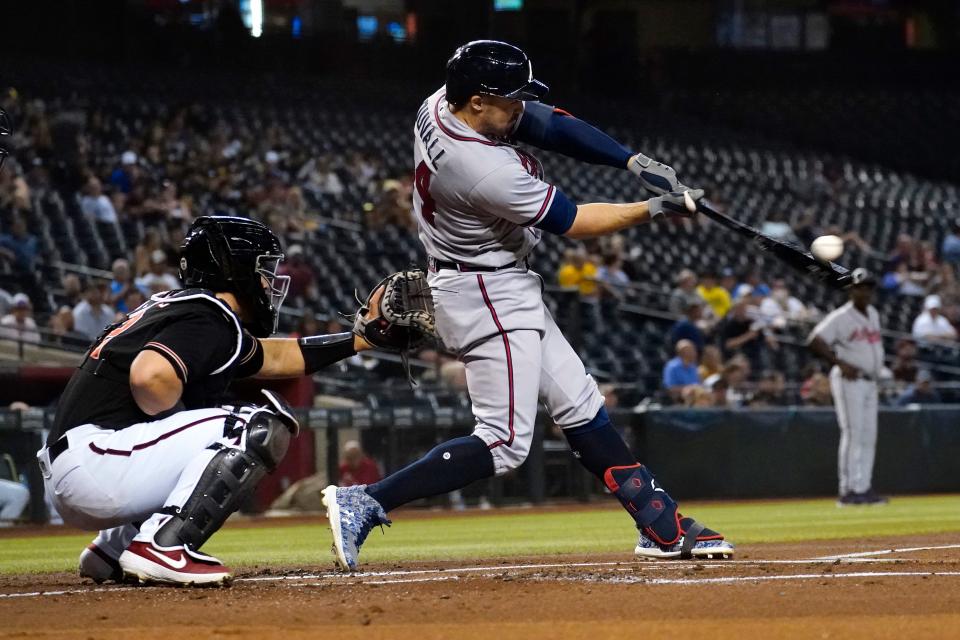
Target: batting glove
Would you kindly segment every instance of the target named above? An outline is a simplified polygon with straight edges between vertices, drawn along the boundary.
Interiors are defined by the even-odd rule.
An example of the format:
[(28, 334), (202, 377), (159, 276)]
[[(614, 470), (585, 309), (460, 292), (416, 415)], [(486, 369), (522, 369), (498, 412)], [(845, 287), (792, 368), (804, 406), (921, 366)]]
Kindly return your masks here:
[(688, 189), (671, 192), (652, 198), (646, 202), (651, 220), (663, 215), (668, 218), (677, 217), (692, 217), (696, 211), (696, 202), (704, 196), (704, 191), (700, 189)]
[(667, 193), (686, 190), (684, 186), (679, 183), (675, 170), (671, 167), (638, 153), (629, 159), (627, 167), (631, 172), (638, 176), (642, 184), (647, 190), (656, 195), (662, 195)]

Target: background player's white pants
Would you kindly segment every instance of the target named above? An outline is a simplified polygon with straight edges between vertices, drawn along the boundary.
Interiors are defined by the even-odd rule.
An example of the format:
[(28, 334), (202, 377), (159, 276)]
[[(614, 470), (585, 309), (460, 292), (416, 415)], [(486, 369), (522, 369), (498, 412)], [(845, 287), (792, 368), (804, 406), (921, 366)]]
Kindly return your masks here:
[(28, 503), (30, 495), (28, 488), (20, 483), (4, 479), (0, 479), (0, 522), (13, 520), (19, 517)]
[(137, 531), (129, 523), (143, 522), (137, 538), (150, 541), (154, 533), (170, 516), (156, 513), (165, 506), (183, 506), (215, 451), (207, 448), (212, 445), (237, 446), (238, 438), (224, 436), (224, 421), (231, 413), (224, 409), (216, 408), (180, 412), (161, 420), (137, 424), (119, 431), (101, 429), (93, 425), (84, 425), (70, 430), (67, 435), (69, 447), (50, 465), (46, 447), (38, 454), (46, 488), (54, 504), (66, 523), (84, 529), (118, 529), (113, 531), (103, 531), (97, 540), (110, 550), (123, 543), (122, 551)]
[(839, 495), (843, 496), (848, 493), (861, 493), (871, 489), (877, 435), (878, 391), (876, 382), (863, 379), (851, 380), (843, 378), (839, 369), (835, 367), (830, 371), (830, 381), (841, 435), (838, 456)]
[(586, 373), (582, 362), (562, 334), (542, 300), (541, 281), (537, 274), (521, 269), (489, 274), (468, 274), (445, 270), (430, 277), (437, 309), (438, 332), (447, 346), (457, 350), (466, 367), (468, 389), (477, 423), (474, 433), (490, 446), (496, 474), (502, 474), (521, 465), (530, 451), (539, 401), (544, 404), (555, 423), (562, 428), (579, 426), (593, 419), (604, 404), (594, 379)]

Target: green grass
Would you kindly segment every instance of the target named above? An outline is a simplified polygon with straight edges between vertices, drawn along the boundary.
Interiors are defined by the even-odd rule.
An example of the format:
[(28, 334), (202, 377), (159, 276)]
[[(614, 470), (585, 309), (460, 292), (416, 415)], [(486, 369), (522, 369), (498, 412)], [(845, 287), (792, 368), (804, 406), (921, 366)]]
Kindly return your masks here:
[[(568, 513), (538, 511), (486, 514), (469, 517), (404, 518), (402, 513), (383, 536), (375, 529), (364, 546), (364, 562), (397, 562), (421, 560), (468, 560), (497, 557), (575, 553), (629, 552), (636, 540), (624, 512), (613, 507)], [(741, 547), (754, 543), (960, 532), (960, 495), (896, 498), (886, 507), (837, 509), (832, 499), (786, 501), (684, 504), (684, 512), (719, 530)], [(273, 525), (245, 528), (225, 527), (203, 549), (235, 567), (282, 565), (326, 565), (329, 561), (329, 533), (322, 519), (315, 524), (291, 526)], [(0, 538), (0, 575), (73, 570), (80, 550), (92, 539), (92, 535)]]

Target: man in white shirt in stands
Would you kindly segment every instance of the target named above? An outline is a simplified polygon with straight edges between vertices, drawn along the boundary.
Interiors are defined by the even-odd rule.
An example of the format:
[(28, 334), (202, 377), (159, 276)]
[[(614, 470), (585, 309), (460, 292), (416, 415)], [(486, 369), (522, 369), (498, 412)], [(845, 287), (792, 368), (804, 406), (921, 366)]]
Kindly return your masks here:
[(912, 327), (912, 335), (918, 340), (929, 340), (952, 341), (957, 340), (957, 331), (941, 312), (941, 299), (939, 295), (933, 294), (927, 296), (924, 301), (924, 310), (915, 320)]

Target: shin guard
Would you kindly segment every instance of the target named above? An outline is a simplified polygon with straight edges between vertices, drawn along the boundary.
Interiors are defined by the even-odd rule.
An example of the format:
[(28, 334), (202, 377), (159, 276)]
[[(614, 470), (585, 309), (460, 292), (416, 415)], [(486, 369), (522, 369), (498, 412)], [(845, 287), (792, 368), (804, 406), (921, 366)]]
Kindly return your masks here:
[(604, 474), (604, 481), (607, 487), (618, 499), (635, 520), (638, 528), (657, 543), (666, 546), (676, 544), (682, 534), (678, 505), (660, 486), (647, 468), (638, 463), (630, 466), (610, 467)]

